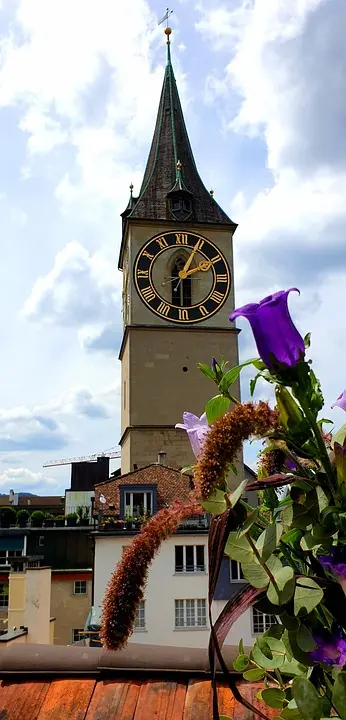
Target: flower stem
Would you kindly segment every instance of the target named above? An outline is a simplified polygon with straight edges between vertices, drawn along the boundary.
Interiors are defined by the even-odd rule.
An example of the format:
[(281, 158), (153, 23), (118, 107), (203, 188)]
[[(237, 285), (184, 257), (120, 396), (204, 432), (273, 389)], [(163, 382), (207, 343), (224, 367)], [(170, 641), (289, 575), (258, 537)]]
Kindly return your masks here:
[(310, 425), (315, 437), (320, 454), (321, 461), (325, 471), (328, 480), (329, 490), (332, 496), (334, 502), (336, 505), (336, 499), (334, 493), (334, 473), (326, 447), (316, 420), (303, 393), (300, 393), (297, 388), (297, 397), (304, 413)]

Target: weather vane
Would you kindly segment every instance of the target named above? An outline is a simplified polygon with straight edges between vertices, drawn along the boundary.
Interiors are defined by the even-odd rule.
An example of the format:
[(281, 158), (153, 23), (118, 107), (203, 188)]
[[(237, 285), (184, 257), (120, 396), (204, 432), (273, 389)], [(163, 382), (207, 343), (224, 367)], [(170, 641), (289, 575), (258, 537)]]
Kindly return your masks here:
[(165, 14), (161, 20), (159, 21), (158, 25), (160, 25), (164, 22), (167, 21), (167, 29), (168, 27), (168, 20), (170, 16), (173, 12), (173, 10), (171, 10), (168, 8), (167, 7)]

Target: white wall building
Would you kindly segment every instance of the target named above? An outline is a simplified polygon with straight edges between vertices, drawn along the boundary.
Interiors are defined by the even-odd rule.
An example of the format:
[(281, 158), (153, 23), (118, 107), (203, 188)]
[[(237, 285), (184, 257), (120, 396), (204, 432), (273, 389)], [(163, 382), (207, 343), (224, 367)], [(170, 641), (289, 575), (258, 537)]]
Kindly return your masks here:
[[(190, 647), (207, 647), (209, 636), (208, 605), (208, 533), (202, 530), (195, 533), (179, 531), (175, 536), (164, 542), (150, 569), (145, 595), (130, 642), (158, 645)], [(121, 534), (96, 533), (95, 538), (94, 596), (94, 606), (101, 606), (109, 579), (125, 547), (130, 544), (132, 538), (127, 533)], [(225, 643), (236, 646), (242, 637), (245, 646), (252, 646), (255, 634), (262, 634), (272, 621), (270, 617), (254, 611), (246, 611), (242, 617), (236, 622)], [(224, 557), (220, 579), (215, 595), (218, 599), (214, 602), (213, 613), (215, 620), (231, 595), (238, 589), (242, 582), (237, 564)]]

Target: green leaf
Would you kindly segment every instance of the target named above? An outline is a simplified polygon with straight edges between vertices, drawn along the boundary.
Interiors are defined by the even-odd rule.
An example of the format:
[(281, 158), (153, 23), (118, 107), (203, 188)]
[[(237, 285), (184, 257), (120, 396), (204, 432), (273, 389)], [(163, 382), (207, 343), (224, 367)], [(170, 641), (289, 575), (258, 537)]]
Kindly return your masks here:
[(301, 650), (297, 643), (296, 638), (296, 631), (288, 631), (287, 635), (283, 637), (283, 641), (284, 641), (288, 651), (294, 658), (298, 662), (307, 667), (312, 667), (313, 663), (310, 658), (310, 655)]
[(296, 660), (292, 659), (291, 661), (288, 661), (283, 664), (280, 670), (282, 674), (287, 675), (291, 677), (300, 676), (306, 676), (307, 668)]
[(297, 529), (298, 528), (293, 528), (282, 535), (281, 540), (283, 542), (288, 545), (289, 545), (294, 548), (294, 547), (299, 548), (299, 545), (302, 534), (301, 530)]
[(304, 340), (304, 344), (305, 348), (309, 348), (311, 343), (311, 332), (309, 332), (305, 335)]
[(254, 668), (243, 673), (243, 678), (248, 681), (253, 682), (259, 681), (263, 679), (265, 675), (265, 671), (261, 669), (257, 668)]
[(257, 358), (251, 359), (233, 368), (226, 372), (221, 381), (219, 387), (220, 392), (227, 392), (229, 388), (235, 383), (238, 378), (243, 367), (253, 364), (259, 359)]
[(315, 547), (319, 547), (321, 543), (314, 539), (311, 533), (307, 533), (301, 538), (300, 545), (302, 550), (305, 551), (309, 551)]
[(310, 613), (321, 601), (323, 597), (323, 591), (312, 579), (308, 577), (298, 578), (297, 581), (294, 598), (294, 611), (296, 616), (300, 613), (305, 615)]
[(259, 552), (261, 556), (262, 561), (265, 562), (272, 554), (277, 547), (279, 541), (283, 530), (281, 523), (274, 522), (265, 529), (261, 534), (256, 543), (256, 547)]
[(238, 651), (239, 655), (245, 654), (244, 653), (244, 648), (243, 639), (241, 638), (238, 645)]
[(282, 710), (280, 716), (279, 720), (302, 720), (302, 716), (298, 709), (292, 709), (288, 707)]
[(232, 508), (234, 507), (241, 497), (248, 483), (247, 479), (241, 482), (238, 486), (229, 496), (229, 500)]
[(181, 469), (181, 474), (184, 474), (189, 473), (194, 470), (196, 466), (194, 465), (190, 465), (192, 466), (186, 466)]
[(284, 566), (275, 575), (275, 581), (279, 591), (279, 596), (276, 588), (272, 582), (269, 585), (267, 592), (268, 600), (275, 605), (284, 605), (292, 598), (295, 586), (295, 579), (293, 569), (289, 566)]
[(224, 415), (228, 411), (230, 404), (230, 399), (221, 395), (217, 395), (210, 399), (207, 403), (205, 409), (207, 419), (209, 426), (216, 420)]
[(239, 655), (233, 663), (233, 669), (239, 672), (243, 672), (247, 668), (250, 659), (248, 655), (244, 654), (240, 655)]
[(346, 672), (340, 672), (335, 680), (334, 685), (332, 696), (333, 705), (334, 705), (342, 720), (346, 720)]
[(282, 709), (285, 699), (285, 692), (277, 688), (267, 688), (262, 691), (262, 698), (265, 703), (270, 707), (276, 709)]
[(211, 367), (203, 363), (198, 363), (198, 367), (200, 371), (201, 371), (203, 375), (213, 380), (214, 381), (216, 380), (216, 376), (214, 371), (213, 371)]
[(322, 709), (319, 697), (313, 684), (306, 678), (299, 677), (294, 678), (292, 686), (293, 696), (296, 701), (299, 710), (304, 719), (305, 720), (320, 720), (322, 713)]
[[(251, 585), (257, 588), (265, 588), (269, 583), (269, 579), (268, 575), (262, 566), (255, 562), (249, 563), (242, 563), (242, 569), (244, 577)], [(282, 568), (282, 564), (278, 558), (273, 554), (267, 561), (266, 565), (273, 574), (274, 575)]]
[(297, 630), (299, 627), (300, 622), (297, 618), (290, 616), (285, 610), (280, 617), (280, 619), (284, 627), (288, 630)]
[(335, 442), (339, 443), (342, 446), (346, 437), (346, 424), (345, 424), (333, 435), (331, 444), (333, 447)]
[(305, 652), (311, 652), (316, 648), (316, 644), (310, 631), (306, 626), (302, 624), (299, 628), (296, 634), (296, 638), (298, 646)]
[(256, 521), (258, 516), (259, 509), (257, 507), (253, 512), (249, 514), (247, 518), (243, 524), (237, 531), (238, 538), (245, 534)]
[(209, 500), (199, 500), (200, 503), (207, 512), (213, 515), (219, 515), (223, 513), (226, 509), (227, 505), (226, 506), (225, 493), (220, 490), (216, 490), (214, 494), (207, 499)]
[(225, 548), (225, 554), (229, 556), (232, 559), (242, 563), (247, 563), (252, 562), (254, 558), (254, 554), (252, 549), (245, 536), (239, 538), (236, 532), (230, 532)]
[(262, 637), (264, 638), (268, 637), (272, 637), (280, 639), (281, 638), (283, 634), (285, 629), (284, 628), (281, 624), (277, 623), (270, 626), (268, 630), (266, 631)]
[(251, 654), (253, 659), (256, 664), (265, 669), (277, 669), (281, 667), (285, 660), (285, 647), (281, 641), (275, 638), (266, 637), (266, 642), (269, 646), (273, 657), (271, 658), (266, 657), (259, 646), (259, 641), (257, 640), (252, 650)]

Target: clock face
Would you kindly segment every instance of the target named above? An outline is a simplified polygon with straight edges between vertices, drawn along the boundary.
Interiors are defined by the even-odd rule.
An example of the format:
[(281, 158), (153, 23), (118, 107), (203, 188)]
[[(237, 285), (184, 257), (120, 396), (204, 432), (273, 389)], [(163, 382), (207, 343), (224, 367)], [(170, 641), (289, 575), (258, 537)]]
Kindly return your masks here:
[(204, 320), (218, 312), (227, 299), (230, 289), (230, 270), (226, 260), (218, 248), (206, 238), (194, 233), (187, 232), (177, 233), (172, 231), (155, 236), (146, 242), (138, 254), (134, 264), (134, 279), (136, 288), (142, 300), (151, 311), (171, 323), (196, 323)]

